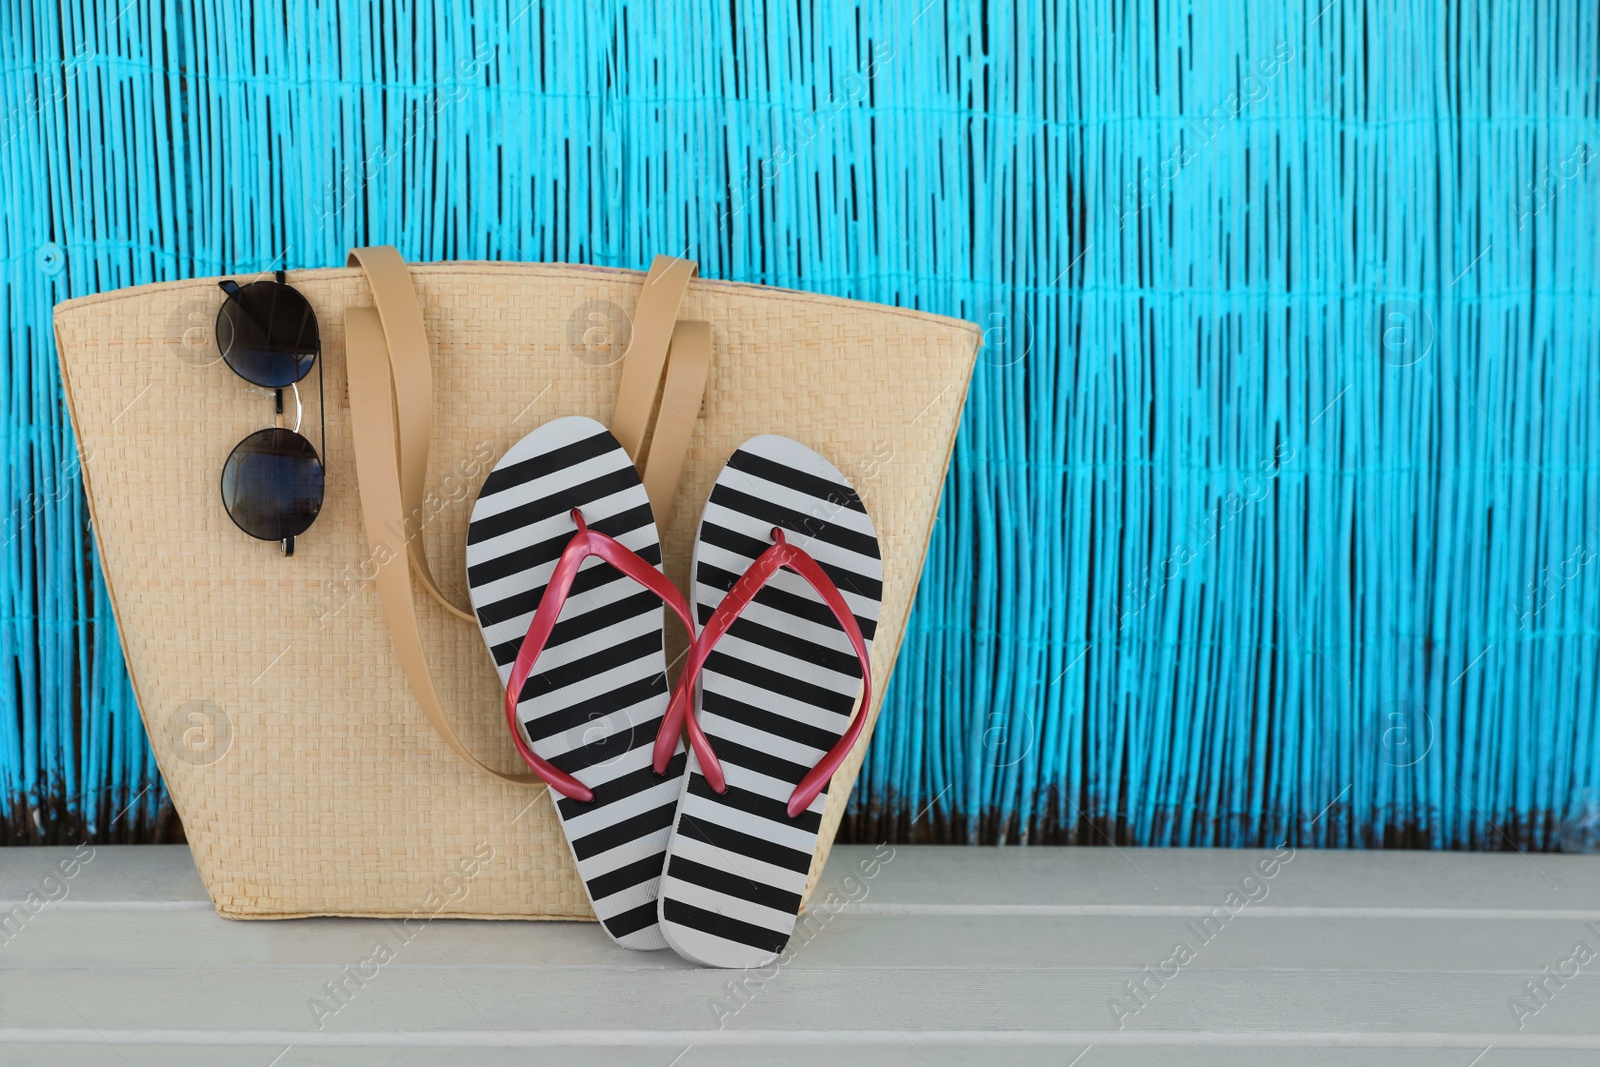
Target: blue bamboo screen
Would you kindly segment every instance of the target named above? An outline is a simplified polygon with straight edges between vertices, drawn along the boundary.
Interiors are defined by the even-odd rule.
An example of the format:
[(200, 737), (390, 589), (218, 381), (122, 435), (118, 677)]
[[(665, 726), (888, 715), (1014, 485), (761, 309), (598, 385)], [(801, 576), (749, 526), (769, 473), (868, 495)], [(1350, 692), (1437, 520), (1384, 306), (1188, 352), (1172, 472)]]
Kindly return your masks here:
[(411, 259), (561, 260), (639, 267), (664, 250), (696, 257), (705, 274), (901, 304), (980, 321), (988, 333), (908, 637), (846, 831), (864, 838), (1226, 845), (1264, 843), (1550, 848), (1554, 821), (1580, 787), (1599, 784), (1600, 304), (1600, 12), (1591, 4), (1425, 0), (1076, 0), (1023, 4), (861, 4), (449, 2), (415, 5), (13, 2), (0, 7), (3, 278), (0, 804), (10, 840), (156, 837), (162, 802), (92, 552), (48, 326), (51, 304), (72, 295), (171, 278), (341, 263), (348, 246), (392, 241)]

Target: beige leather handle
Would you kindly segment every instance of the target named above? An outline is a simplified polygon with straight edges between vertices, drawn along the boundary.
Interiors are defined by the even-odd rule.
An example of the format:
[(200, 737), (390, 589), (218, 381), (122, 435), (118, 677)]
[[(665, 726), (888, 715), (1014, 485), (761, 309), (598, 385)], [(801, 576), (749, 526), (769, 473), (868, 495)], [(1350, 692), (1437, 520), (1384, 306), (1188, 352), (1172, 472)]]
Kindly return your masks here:
[(433, 385), (431, 361), (420, 306), (407, 267), (396, 249), (389, 245), (352, 249), (347, 264), (364, 268), (381, 324), (381, 341), (386, 347), (385, 363), (392, 371), (394, 406), (399, 421), (397, 446), (402, 512), (394, 528), (404, 538), (406, 555), (428, 593), (456, 617), (477, 624), (473, 613), (457, 607), (444, 597), (431, 573), (421, 535), (428, 458), (431, 446), (433, 410)]
[[(388, 316), (400, 292), (399, 280), (382, 266), (390, 256), (405, 269), (394, 249), (360, 249), (350, 255), (372, 274), (368, 260), (378, 263), (383, 289), (375, 278), (373, 288), (378, 308), (353, 307), (346, 310), (346, 361), (359, 497), (368, 543), (376, 571), (376, 585), (399, 659), (411, 689), (432, 727), (457, 755), (485, 773), (517, 785), (543, 785), (535, 774), (508, 774), (485, 765), (465, 747), (446, 716), (427, 661), (416, 614), (411, 577), (414, 570), (443, 603), (421, 558), (420, 537), (404, 521), (416, 512), (406, 506), (407, 463), (426, 471), (426, 444), (431, 437), (431, 374), (419, 310), (412, 292), (409, 317), (396, 308), (398, 328), (389, 326)], [(423, 362), (420, 375), (415, 372), (415, 358), (419, 351)], [(419, 397), (426, 397), (428, 407), (419, 407)], [(405, 290), (411, 290), (408, 275), (404, 277)], [(406, 544), (393, 543), (402, 536)]]
[(691, 261), (663, 255), (656, 257), (648, 274), (632, 322), (632, 330), (612, 422), (612, 431), (635, 464), (642, 470), (644, 457), (641, 453), (651, 422), (678, 313), (689, 282), (697, 272), (697, 265)]
[(708, 379), (711, 360), (711, 330), (708, 321), (681, 321), (673, 329), (665, 380), (661, 392), (662, 399), (641, 474), (658, 524), (665, 525), (687, 458)]
[(636, 311), (612, 423), (612, 431), (641, 473), (658, 525), (667, 521), (698, 417), (710, 368), (711, 338), (709, 323), (676, 321), (687, 287), (697, 270), (695, 262), (665, 255), (656, 257), (647, 276)]
[[(476, 624), (475, 616), (451, 604), (440, 591), (428, 565), (420, 528), (432, 431), (433, 399), (432, 366), (421, 311), (407, 266), (392, 246), (352, 249), (348, 262), (365, 270), (376, 307), (346, 310), (346, 362), (359, 496), (380, 599), (407, 682), (431, 725), (453, 751), (481, 771), (516, 785), (542, 785), (536, 774), (508, 774), (489, 767), (468, 751), (446, 716), (426, 658), (414, 603), (413, 572), (431, 595), (457, 617)], [(687, 286), (697, 267), (691, 262), (661, 255), (653, 264), (637, 309), (612, 429), (639, 467), (658, 521), (665, 521), (689, 448), (709, 372), (712, 334), (708, 323), (675, 321)], [(658, 399), (660, 412), (650, 433)]]

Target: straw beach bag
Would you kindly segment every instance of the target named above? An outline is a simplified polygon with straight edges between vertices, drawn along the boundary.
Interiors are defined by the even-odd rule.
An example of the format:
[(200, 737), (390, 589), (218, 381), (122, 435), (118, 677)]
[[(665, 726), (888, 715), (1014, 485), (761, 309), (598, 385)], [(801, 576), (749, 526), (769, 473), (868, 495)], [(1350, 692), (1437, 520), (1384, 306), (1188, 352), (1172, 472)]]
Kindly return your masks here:
[[(404, 266), (390, 249), (353, 252), (363, 266), (291, 272), (287, 280), (309, 300), (321, 327), (322, 390), (309, 375), (283, 416), (327, 452), (323, 509), (289, 555), (236, 529), (218, 498), (218, 474), (235, 443), (274, 421), (270, 394), (233, 375), (209, 334), (224, 297), (216, 278), (154, 284), (67, 301), (55, 308), (56, 339), (98, 547), (142, 717), (201, 875), (219, 912), (238, 919), (333, 915), (511, 918), (592, 918), (545, 786), (527, 775), (506, 731), (498, 676), (477, 630), (441, 604), (467, 605), (463, 558), (471, 503), (494, 461), (532, 428), (561, 415), (587, 415), (615, 428), (640, 466), (660, 521), (667, 576), (683, 588), (700, 509), (726, 457), (754, 434), (783, 434), (808, 444), (853, 479), (877, 523), (884, 564), (882, 618), (872, 651), (874, 718), (911, 606), (980, 335), (973, 325), (911, 311), (749, 285), (693, 279), (693, 264), (661, 258), (650, 273), (576, 266), (461, 262)], [(397, 443), (354, 439), (347, 374), (346, 312), (375, 306), (392, 361)], [(860, 765), (863, 742), (835, 778), (810, 876), (815, 884)], [(374, 515), (374, 461), (401, 487), (405, 513)], [(384, 529), (394, 532), (399, 562), (379, 558)], [(410, 321), (424, 340), (402, 353)]]

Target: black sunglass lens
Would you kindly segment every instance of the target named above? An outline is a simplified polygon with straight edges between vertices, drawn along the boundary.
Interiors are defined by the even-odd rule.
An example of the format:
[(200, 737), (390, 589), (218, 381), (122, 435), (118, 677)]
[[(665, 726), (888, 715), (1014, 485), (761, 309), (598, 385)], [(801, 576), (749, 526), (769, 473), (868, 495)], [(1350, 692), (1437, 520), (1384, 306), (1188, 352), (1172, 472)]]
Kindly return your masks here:
[(303, 436), (285, 428), (273, 427), (252, 434), (237, 445), (224, 464), (221, 481), (222, 500), (231, 518), (246, 533), (264, 540), (281, 540), (301, 534), (312, 525), (320, 510), (324, 491), (324, 468), (312, 445)]
[(289, 285), (265, 280), (230, 289), (216, 321), (215, 336), (222, 356), (236, 373), (257, 386), (281, 389), (299, 381), (310, 371), (319, 347), (319, 332), (316, 317), (305, 297)]

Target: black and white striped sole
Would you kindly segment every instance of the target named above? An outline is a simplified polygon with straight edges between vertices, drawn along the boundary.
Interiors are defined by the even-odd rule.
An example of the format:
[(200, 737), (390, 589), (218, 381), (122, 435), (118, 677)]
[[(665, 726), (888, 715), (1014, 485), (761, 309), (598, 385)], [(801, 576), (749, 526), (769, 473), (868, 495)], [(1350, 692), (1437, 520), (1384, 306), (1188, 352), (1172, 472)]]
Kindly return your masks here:
[[(862, 676), (852, 644), (822, 600), (798, 574), (785, 570), (774, 575), (711, 653), (700, 676), (694, 711), (726, 773), (727, 791), (719, 796), (706, 781), (691, 750), (660, 892), (661, 930), (676, 953), (701, 965), (736, 968), (763, 966), (779, 956), (793, 934), (828, 794), (826, 789), (795, 819), (784, 808), (799, 781), (844, 734), (861, 688)], [(744, 443), (720, 474), (702, 516), (691, 570), (696, 624), (703, 627), (734, 583), (771, 543), (774, 526), (818, 561), (841, 591), (868, 643), (874, 635), (882, 597), (882, 568), (876, 532), (856, 491), (833, 465), (797, 441), (767, 434)]]
[[(651, 769), (652, 745), (668, 704), (662, 600), (597, 557), (582, 564), (554, 630), (521, 693), (518, 716), (532, 751), (595, 792), (590, 803), (556, 796), (556, 808), (583, 883), (604, 930), (619, 944), (632, 949), (667, 948), (658, 924), (657, 891), (686, 759), (680, 744), (663, 778)], [(485, 482), (471, 513), (466, 554), (471, 602), (503, 685), (562, 551), (576, 531), (570, 510), (578, 508), (591, 528), (611, 536), (659, 569), (662, 551), (648, 496), (630, 459), (609, 431), (593, 419), (575, 416), (550, 421), (526, 436), (501, 458)]]

